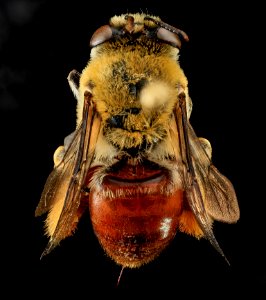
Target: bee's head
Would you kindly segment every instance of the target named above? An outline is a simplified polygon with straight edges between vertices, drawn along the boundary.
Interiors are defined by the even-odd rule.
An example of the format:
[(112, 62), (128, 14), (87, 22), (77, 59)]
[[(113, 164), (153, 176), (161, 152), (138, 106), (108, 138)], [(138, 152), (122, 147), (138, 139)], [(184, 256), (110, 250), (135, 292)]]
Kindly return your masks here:
[(90, 45), (92, 48), (104, 43), (108, 41), (123, 41), (125, 40), (129, 42), (133, 40), (135, 42), (143, 37), (150, 39), (156, 40), (157, 42), (169, 44), (174, 47), (180, 49), (181, 47), (181, 37), (188, 42), (188, 37), (186, 33), (181, 30), (167, 24), (161, 21), (160, 18), (143, 14), (132, 14), (128, 15), (115, 16), (111, 19), (109, 25), (105, 25), (96, 30), (92, 37), (90, 41)]

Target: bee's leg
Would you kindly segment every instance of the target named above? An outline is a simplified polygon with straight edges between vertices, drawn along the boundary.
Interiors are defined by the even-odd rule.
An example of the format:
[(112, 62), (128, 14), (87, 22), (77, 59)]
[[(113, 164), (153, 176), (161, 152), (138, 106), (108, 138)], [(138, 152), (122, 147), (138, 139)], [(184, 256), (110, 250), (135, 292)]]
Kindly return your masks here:
[(72, 70), (69, 74), (67, 78), (71, 89), (76, 99), (78, 100), (79, 96), (79, 87), (80, 73), (77, 71), (76, 70)]
[(212, 156), (212, 149), (211, 144), (207, 139), (203, 138), (200, 137), (199, 140), (207, 155), (210, 160), (211, 160)]
[(64, 141), (64, 145), (63, 146), (59, 146), (54, 153), (53, 157), (54, 163), (54, 167), (57, 167), (62, 161), (67, 150), (71, 144), (75, 136), (76, 132), (74, 131), (66, 137), (65, 137)]
[(183, 203), (183, 209), (181, 214), (179, 218), (179, 231), (193, 236), (199, 239), (199, 238), (204, 237), (204, 234), (199, 224), (190, 208), (186, 198), (184, 194)]

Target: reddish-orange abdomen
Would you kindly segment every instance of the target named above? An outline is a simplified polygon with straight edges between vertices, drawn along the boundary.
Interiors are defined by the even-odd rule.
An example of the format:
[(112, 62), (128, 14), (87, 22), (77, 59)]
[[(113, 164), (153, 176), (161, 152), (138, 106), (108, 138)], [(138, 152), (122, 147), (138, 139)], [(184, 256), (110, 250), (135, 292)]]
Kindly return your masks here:
[(174, 237), (176, 233), (178, 225), (178, 217), (180, 213), (180, 204), (182, 197), (182, 192), (180, 191), (173, 196), (154, 195), (150, 196), (148, 195), (137, 197), (108, 199), (92, 192), (90, 203), (90, 211), (92, 224), (95, 232), (101, 244), (109, 256), (113, 258), (117, 263), (126, 267), (137, 267), (154, 259), (170, 242)]
[[(153, 260), (171, 241), (175, 235), (179, 225), (179, 217), (182, 210), (182, 204), (183, 192), (179, 190), (170, 195), (166, 195), (163, 191), (163, 186), (169, 185), (169, 180), (163, 171), (158, 171), (150, 170), (147, 166), (142, 168), (139, 165), (138, 170), (134, 170), (134, 178), (140, 178), (139, 183), (134, 180), (130, 181), (130, 176), (132, 169), (130, 166), (124, 166), (116, 175), (114, 180), (114, 174), (107, 175), (104, 180), (102, 186), (102, 191), (92, 189), (90, 195), (90, 214), (94, 230), (102, 246), (108, 255), (112, 258), (119, 264), (125, 267), (138, 267)], [(111, 197), (105, 192), (107, 188), (115, 195)], [(145, 176), (151, 178), (155, 177), (157, 179), (148, 180)], [(126, 181), (121, 181), (124, 176)]]

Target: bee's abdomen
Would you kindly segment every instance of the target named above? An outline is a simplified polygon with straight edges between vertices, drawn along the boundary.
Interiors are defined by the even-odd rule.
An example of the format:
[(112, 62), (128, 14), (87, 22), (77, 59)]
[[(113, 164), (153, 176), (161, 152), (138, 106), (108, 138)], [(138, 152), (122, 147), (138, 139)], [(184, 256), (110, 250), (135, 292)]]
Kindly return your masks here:
[(158, 174), (158, 177), (146, 181), (134, 182), (127, 181), (122, 185), (119, 184), (120, 177), (117, 181), (113, 178), (103, 184), (103, 189), (107, 187), (115, 194), (118, 188), (122, 196), (108, 197), (103, 193), (92, 190), (90, 198), (90, 210), (91, 218), (94, 230), (102, 246), (106, 252), (116, 263), (125, 267), (135, 268), (151, 261), (171, 242), (175, 235), (179, 225), (179, 217), (181, 212), (183, 193), (182, 191), (177, 191), (172, 195), (167, 195), (159, 192), (160, 188), (156, 191), (155, 184), (159, 185), (166, 184), (166, 177)]

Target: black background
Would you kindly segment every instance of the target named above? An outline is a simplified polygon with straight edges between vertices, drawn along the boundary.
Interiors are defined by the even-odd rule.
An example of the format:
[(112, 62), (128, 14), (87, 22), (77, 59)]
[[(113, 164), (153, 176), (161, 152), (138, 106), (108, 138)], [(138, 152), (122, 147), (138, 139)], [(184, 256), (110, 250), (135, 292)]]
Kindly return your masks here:
[[(15, 292), (21, 296), (73, 298), (93, 299), (102, 295), (122, 294), (126, 297), (135, 296), (139, 299), (160, 294), (175, 299), (199, 297), (212, 298), (261, 294), (265, 296), (266, 281), (264, 237), (265, 233), (263, 153), (263, 124), (264, 81), (261, 44), (263, 40), (261, 10), (256, 3), (236, 5), (220, 1), (195, 1), (195, 3), (179, 1), (59, 1), (1, 0), (0, 5), (0, 91), (1, 155), (1, 223), (1, 273), (5, 276), (1, 283), (8, 291), (10, 298)], [(231, 225), (216, 222), (214, 228), (215, 235), (231, 264), (230, 268), (206, 240), (200, 240), (178, 233), (172, 244), (153, 262), (139, 269), (124, 271), (120, 284), (116, 289), (116, 283), (120, 270), (104, 253), (94, 236), (88, 216), (82, 219), (75, 235), (67, 239), (46, 258), (38, 259), (48, 241), (43, 235), (43, 218), (34, 218), (34, 211), (40, 197), (44, 183), (53, 166), (52, 156), (55, 149), (62, 143), (64, 137), (74, 130), (76, 102), (68, 86), (67, 75), (74, 68), (81, 72), (89, 58), (89, 39), (97, 28), (107, 23), (110, 17), (116, 14), (141, 11), (160, 16), (166, 22), (184, 30), (190, 37), (190, 43), (184, 43), (181, 51), (180, 62), (189, 80), (190, 95), (194, 103), (191, 122), (198, 135), (209, 139), (213, 147), (213, 162), (234, 184), (239, 201), (241, 217), (238, 223)]]

